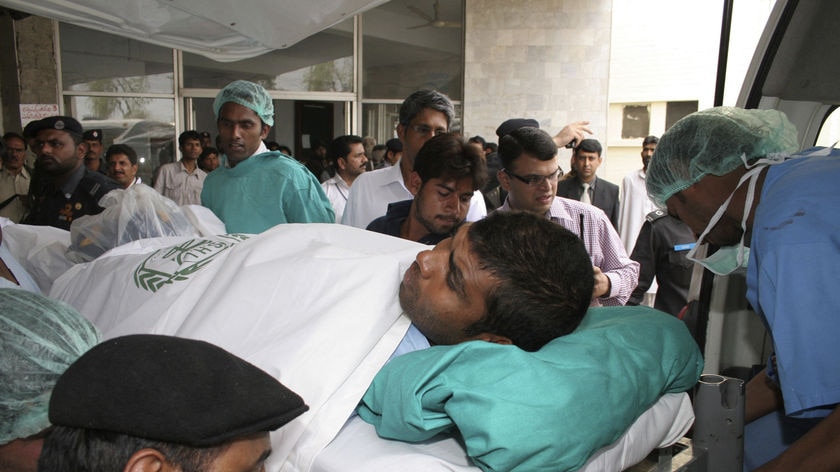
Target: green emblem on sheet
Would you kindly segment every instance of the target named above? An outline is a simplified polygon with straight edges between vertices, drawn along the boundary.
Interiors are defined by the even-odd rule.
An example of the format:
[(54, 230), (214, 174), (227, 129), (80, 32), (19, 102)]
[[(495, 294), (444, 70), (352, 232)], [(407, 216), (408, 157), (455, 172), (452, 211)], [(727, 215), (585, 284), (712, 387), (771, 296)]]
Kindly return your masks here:
[(192, 239), (175, 246), (154, 251), (135, 269), (133, 277), (136, 286), (154, 293), (166, 285), (185, 280), (211, 262), (220, 254), (242, 241), (249, 239), (250, 235), (240, 234), (227, 234), (217, 236), (212, 239)]

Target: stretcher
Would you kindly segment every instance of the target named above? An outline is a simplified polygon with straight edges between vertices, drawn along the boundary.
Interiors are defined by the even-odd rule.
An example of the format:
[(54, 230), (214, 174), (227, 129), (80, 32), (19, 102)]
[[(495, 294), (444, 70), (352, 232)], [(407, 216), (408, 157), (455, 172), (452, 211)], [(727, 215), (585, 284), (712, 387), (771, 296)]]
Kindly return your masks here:
[[(303, 396), (311, 410), (272, 435), (273, 451), (267, 470), (328, 472), (334, 470), (478, 470), (457, 435), (444, 435), (417, 444), (379, 438), (372, 426), (353, 414), (356, 405), (405, 333), (409, 321), (402, 315), (396, 295), (401, 275), (424, 245), (339, 225), (281, 225), (260, 235), (221, 235), (144, 239), (120, 246), (87, 263), (67, 266), (39, 259), (56, 257), (70, 238), (55, 231), (21, 225), (4, 227), (4, 238), (15, 255), (30, 254), (20, 262), (29, 268), (46, 267), (36, 277), (49, 294), (76, 307), (102, 330), (104, 338), (142, 332), (175, 335), (211, 341), (257, 365)], [(586, 457), (582, 470), (623, 470), (641, 462), (655, 450), (666, 451), (678, 446), (695, 419), (686, 393), (663, 395), (629, 424), (623, 435)]]

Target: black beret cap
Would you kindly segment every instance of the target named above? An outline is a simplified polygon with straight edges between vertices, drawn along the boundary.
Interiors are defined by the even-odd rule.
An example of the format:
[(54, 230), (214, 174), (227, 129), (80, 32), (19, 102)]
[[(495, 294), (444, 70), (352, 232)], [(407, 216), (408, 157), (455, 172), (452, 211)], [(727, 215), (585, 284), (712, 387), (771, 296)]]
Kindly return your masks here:
[(91, 129), (93, 130), (88, 130), (84, 132), (83, 137), (84, 140), (93, 141), (97, 141), (102, 142), (102, 129)]
[(389, 139), (386, 143), (386, 146), (387, 150), (394, 152), (402, 152), (403, 148), (402, 142), (397, 138), (391, 138), (393, 139)]
[(509, 119), (503, 122), (496, 130), (496, 135), (500, 138), (507, 135), (516, 130), (525, 127), (530, 127), (539, 128), (539, 124), (535, 119), (517, 118)]
[(72, 117), (64, 116), (52, 116), (28, 123), (24, 129), (24, 136), (27, 138), (34, 138), (39, 131), (46, 129), (52, 129), (70, 132), (79, 135), (83, 135), (83, 129), (80, 123)]
[(215, 446), (250, 434), (272, 431), (294, 419), (308, 409), (301, 398), (266, 372), (217, 346), (203, 341), (159, 335), (130, 335), (112, 339), (95, 346), (73, 363), (59, 378), (53, 390), (49, 406), (49, 420), (56, 425), (113, 432), (148, 439), (197, 447)]

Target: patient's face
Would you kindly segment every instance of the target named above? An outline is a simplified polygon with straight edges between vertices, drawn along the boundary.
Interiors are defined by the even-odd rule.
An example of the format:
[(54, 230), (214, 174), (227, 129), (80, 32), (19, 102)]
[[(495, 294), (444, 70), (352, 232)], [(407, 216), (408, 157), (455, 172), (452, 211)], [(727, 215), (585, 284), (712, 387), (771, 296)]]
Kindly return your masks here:
[(454, 237), (444, 240), (433, 249), (424, 251), (418, 254), (415, 261), (406, 272), (400, 287), (399, 298), (404, 311), (419, 330), (434, 344), (454, 344), (473, 339), (479, 339), (481, 336), (467, 336), (464, 330), (484, 317), (486, 311), (485, 298), (497, 283), (490, 273), (479, 268), (477, 259), (470, 249), (470, 243), (467, 234), (468, 225), (463, 225)]

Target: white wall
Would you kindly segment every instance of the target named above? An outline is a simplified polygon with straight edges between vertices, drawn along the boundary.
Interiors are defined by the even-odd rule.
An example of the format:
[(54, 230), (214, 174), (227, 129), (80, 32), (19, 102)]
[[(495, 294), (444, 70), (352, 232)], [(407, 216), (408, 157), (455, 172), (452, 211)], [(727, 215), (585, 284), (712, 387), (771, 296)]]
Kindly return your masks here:
[[(610, 60), (608, 137), (606, 145), (606, 160), (599, 173), (605, 179), (619, 183), (628, 172), (640, 167), (641, 139), (621, 140), (621, 106), (628, 104), (650, 105), (651, 115), (650, 134), (660, 136), (665, 130), (665, 107), (668, 101), (697, 101), (699, 110), (713, 106), (723, 8), (723, 1), (663, 0), (614, 0), (612, 11), (612, 55)], [(734, 105), (756, 45), (775, 0), (734, 1), (726, 80), (723, 105)]]
[[(611, 11), (613, 0), (535, 0), (529, 1), (491, 0), (466, 0), (464, 119), (463, 128), (465, 135), (481, 135), (491, 141), (497, 141), (494, 130), (505, 119), (517, 117), (533, 118), (540, 122), (541, 127), (554, 134), (567, 123), (587, 119), (599, 137), (606, 134)], [(568, 170), (568, 151), (560, 155), (563, 168)]]

